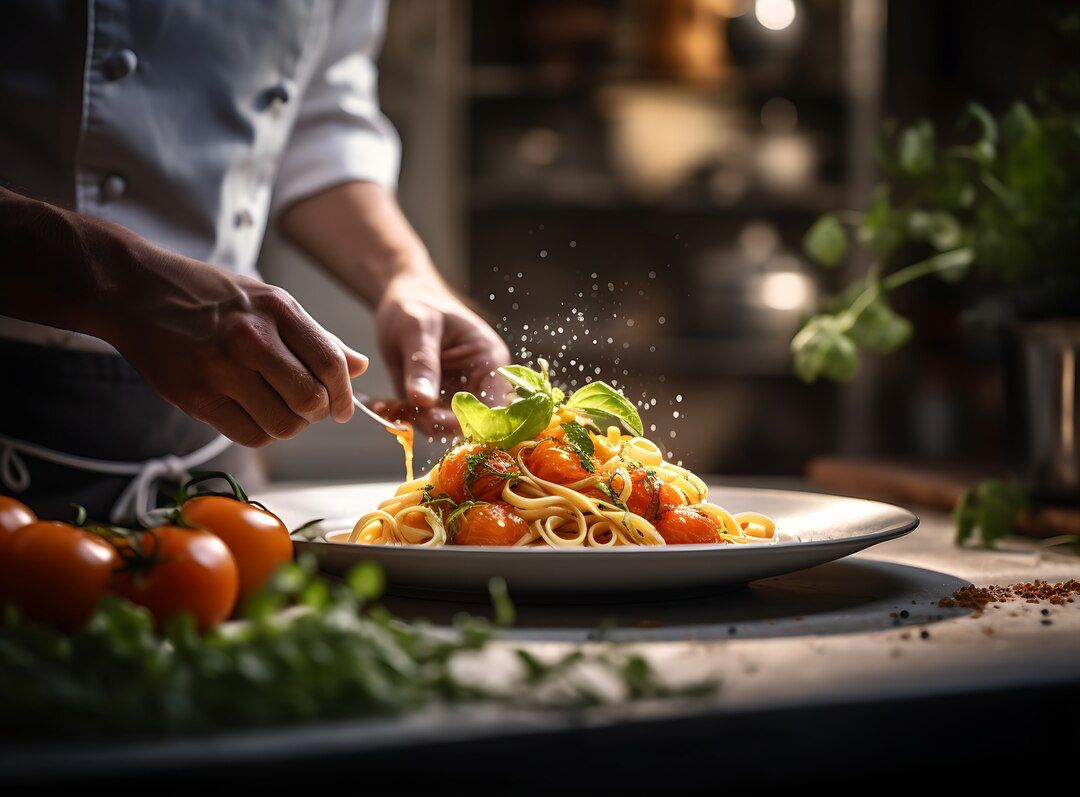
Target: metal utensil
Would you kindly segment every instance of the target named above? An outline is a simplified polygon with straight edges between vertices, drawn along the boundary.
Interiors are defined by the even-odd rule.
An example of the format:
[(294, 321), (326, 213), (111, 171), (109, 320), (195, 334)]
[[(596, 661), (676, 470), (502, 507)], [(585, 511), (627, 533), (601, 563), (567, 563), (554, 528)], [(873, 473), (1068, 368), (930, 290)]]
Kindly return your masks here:
[(353, 402), (355, 406), (373, 420), (387, 428), (396, 431), (402, 431), (405, 427), (399, 423), (388, 420), (376, 413), (371, 409), (358, 397), (354, 393)]

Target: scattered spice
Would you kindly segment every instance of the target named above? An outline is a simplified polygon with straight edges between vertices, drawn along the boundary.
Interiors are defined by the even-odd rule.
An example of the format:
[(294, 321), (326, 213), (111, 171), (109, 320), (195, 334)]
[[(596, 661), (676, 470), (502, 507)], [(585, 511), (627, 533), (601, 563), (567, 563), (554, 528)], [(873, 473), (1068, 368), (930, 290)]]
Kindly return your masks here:
[(924, 629), (920, 631), (920, 638), (925, 640), (930, 638), (930, 632)]
[[(1000, 604), (1016, 600), (1020, 600), (1034, 604), (1045, 601), (1058, 606), (1074, 602), (1074, 596), (1080, 595), (1080, 581), (1072, 579), (1052, 584), (1044, 581), (1022, 582), (1004, 586), (994, 585), (983, 587), (972, 585), (957, 590), (950, 596), (937, 601), (938, 607), (961, 607), (971, 609), (975, 615), (981, 614), (989, 603)], [(1043, 613), (1048, 615), (1048, 610), (1043, 609)]]
[(905, 609), (900, 611), (899, 616), (902, 618), (907, 619), (910, 615), (909, 611)]

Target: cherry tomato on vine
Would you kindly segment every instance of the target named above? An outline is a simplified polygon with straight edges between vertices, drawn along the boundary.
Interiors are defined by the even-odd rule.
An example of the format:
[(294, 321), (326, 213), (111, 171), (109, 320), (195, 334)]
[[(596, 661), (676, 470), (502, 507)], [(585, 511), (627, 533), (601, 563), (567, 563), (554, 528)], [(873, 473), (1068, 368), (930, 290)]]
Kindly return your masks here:
[(51, 521), (35, 521), (11, 533), (0, 560), (0, 599), (17, 607), (27, 618), (67, 632), (76, 631), (83, 627), (99, 603), (110, 590), (113, 573), (120, 565), (120, 559), (113, 547), (95, 534), (66, 523)]
[(38, 519), (34, 512), (22, 503), (11, 497), (0, 495), (0, 555), (10, 539), (12, 533), (21, 528), (37, 521)]
[(225, 496), (206, 495), (189, 498), (181, 507), (180, 517), (184, 523), (209, 530), (223, 540), (235, 559), (239, 574), (239, 600), (241, 604), (261, 589), (276, 569), (293, 559), (293, 545), (288, 529), (276, 515), (249, 503)]
[(515, 513), (510, 505), (503, 502), (479, 504), (468, 509), (461, 515), (451, 521), (454, 544), (463, 545), (512, 546), (529, 532), (529, 525), (525, 520)]
[(114, 581), (116, 592), (132, 602), (148, 609), (160, 627), (179, 614), (188, 613), (194, 618), (201, 632), (218, 624), (230, 616), (236, 603), (239, 580), (237, 564), (224, 541), (209, 531), (171, 526), (162, 526), (143, 533), (133, 547), (138, 555), (129, 557), (127, 566), (116, 574)]
[(504, 451), (479, 445), (463, 445), (448, 454), (439, 465), (438, 480), (441, 490), (457, 504), (469, 500), (493, 501), (499, 498), (507, 481), (518, 475), (519, 471), (512, 457)]
[(668, 545), (717, 543), (719, 539), (719, 528), (715, 522), (706, 515), (690, 507), (679, 506), (662, 513), (655, 527)]

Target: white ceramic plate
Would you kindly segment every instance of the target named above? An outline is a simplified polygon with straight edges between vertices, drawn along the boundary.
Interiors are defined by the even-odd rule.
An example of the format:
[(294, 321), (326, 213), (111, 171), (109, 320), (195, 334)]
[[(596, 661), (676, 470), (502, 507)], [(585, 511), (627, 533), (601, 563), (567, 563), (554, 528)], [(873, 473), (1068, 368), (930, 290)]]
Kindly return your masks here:
[[(793, 491), (711, 487), (710, 500), (734, 512), (755, 511), (771, 516), (784, 536), (781, 542), (771, 544), (622, 547), (607, 550), (454, 546), (427, 548), (296, 540), (298, 551), (312, 551), (324, 571), (341, 575), (363, 560), (375, 560), (385, 568), (391, 591), (405, 594), (432, 595), (484, 592), (491, 576), (504, 576), (515, 598), (526, 596), (568, 599), (575, 597), (639, 597), (645, 592), (692, 591), (729, 586), (817, 566), (911, 532), (920, 522), (914, 514), (899, 507), (872, 501)], [(357, 517), (391, 494), (397, 485), (388, 483), (357, 486), (352, 494), (363, 503), (357, 504)], [(344, 528), (346, 523), (326, 524), (329, 537)]]

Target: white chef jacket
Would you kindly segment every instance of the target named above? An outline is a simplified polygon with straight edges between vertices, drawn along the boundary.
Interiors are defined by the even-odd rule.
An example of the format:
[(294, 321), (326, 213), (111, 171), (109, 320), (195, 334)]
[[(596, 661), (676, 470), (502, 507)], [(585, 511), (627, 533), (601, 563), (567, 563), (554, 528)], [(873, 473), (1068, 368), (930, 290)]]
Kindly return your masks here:
[[(16, 192), (117, 223), (171, 250), (243, 275), (256, 276), (255, 263), (268, 218), (278, 209), (337, 184), (356, 180), (394, 186), (401, 152), (396, 132), (378, 108), (375, 59), (385, 25), (386, 0), (44, 0), (5, 0), (0, 6), (0, 185)], [(0, 338), (93, 350), (112, 349), (98, 339), (0, 316)]]

